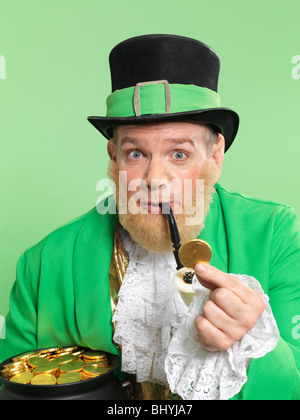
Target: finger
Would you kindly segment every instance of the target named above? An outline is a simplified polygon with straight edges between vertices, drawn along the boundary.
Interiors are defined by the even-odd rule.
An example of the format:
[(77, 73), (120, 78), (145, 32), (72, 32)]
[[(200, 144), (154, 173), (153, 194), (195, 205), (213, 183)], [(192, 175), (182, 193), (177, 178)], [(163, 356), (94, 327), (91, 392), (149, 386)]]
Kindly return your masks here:
[(208, 289), (213, 290), (217, 288), (226, 288), (234, 292), (244, 303), (248, 303), (252, 302), (257, 295), (257, 293), (242, 282), (238, 277), (231, 274), (225, 273), (215, 267), (208, 264), (197, 264), (195, 267), (195, 272), (198, 279), (201, 284)]
[[(242, 302), (233, 292), (228, 289), (222, 288), (218, 288), (210, 293), (210, 300), (226, 314), (237, 323), (237, 324), (245, 333), (254, 327), (259, 317), (262, 313), (265, 307), (264, 303), (257, 293), (257, 302), (255, 306), (248, 304)], [(229, 333), (231, 337), (236, 337), (234, 325), (232, 326), (234, 330), (229, 330), (222, 328), (224, 331)]]
[(224, 288), (217, 288), (211, 292), (209, 298), (211, 300), (230, 317), (236, 320), (240, 320), (248, 306), (243, 303), (242, 301), (235, 293), (228, 289)]
[(211, 351), (225, 351), (233, 345), (233, 341), (228, 338), (222, 331), (218, 329), (209, 321), (202, 315), (198, 315), (195, 319), (195, 326), (199, 334), (199, 340), (204, 349)]
[(246, 327), (242, 324), (228, 315), (211, 300), (208, 300), (204, 306), (202, 311), (202, 315), (216, 328), (221, 331), (229, 338), (234, 342), (235, 342), (241, 339), (247, 331)]

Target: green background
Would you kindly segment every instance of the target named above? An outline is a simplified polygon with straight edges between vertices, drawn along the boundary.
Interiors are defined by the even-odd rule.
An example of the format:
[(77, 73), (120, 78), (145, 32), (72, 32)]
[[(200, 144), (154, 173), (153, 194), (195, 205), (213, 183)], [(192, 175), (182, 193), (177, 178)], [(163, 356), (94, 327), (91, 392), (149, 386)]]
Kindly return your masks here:
[(0, 275), (0, 315), (7, 313), (9, 293), (15, 277), (16, 262), (22, 252), (59, 226), (92, 208), (100, 194), (96, 189), (97, 181), (106, 176), (108, 157), (106, 153), (106, 141), (86, 120), (87, 115), (105, 115), (105, 100), (110, 91), (108, 55), (114, 45), (126, 38), (147, 33), (166, 33), (194, 37), (208, 44), (217, 51), (221, 59), (219, 90), (223, 105), (232, 108), (241, 116), (240, 129), (235, 143), (226, 155), (221, 182), (223, 186), (255, 197), (268, 199), (290, 205), (300, 214), (299, 177), (299, 133), (300, 77), (293, 77), (292, 57), (300, 54), (299, 20), (300, 1), (242, 0), (175, 0), (113, 0), (106, 2), (99, 0), (0, 0), (0, 54), (6, 61), (6, 79), (0, 79), (0, 167), (1, 174)]

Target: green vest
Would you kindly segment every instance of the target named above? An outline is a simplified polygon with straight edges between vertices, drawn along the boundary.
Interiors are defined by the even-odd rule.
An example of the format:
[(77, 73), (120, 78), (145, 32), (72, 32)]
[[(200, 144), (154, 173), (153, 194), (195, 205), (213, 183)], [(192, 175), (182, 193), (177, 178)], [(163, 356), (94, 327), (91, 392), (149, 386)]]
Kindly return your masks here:
[[(76, 344), (117, 354), (117, 350), (112, 342), (111, 308), (108, 276), (115, 229), (118, 218), (117, 214), (100, 214), (94, 209), (52, 232), (37, 244), (26, 250), (21, 256), (17, 265), (17, 278), (12, 290), (10, 301), (10, 311), (6, 318), (6, 339), (0, 340), (0, 361), (17, 354), (38, 348)], [(232, 399), (300, 399), (300, 226), (294, 211), (289, 207), (266, 201), (252, 199), (236, 193), (232, 193), (217, 184), (215, 195), (205, 222), (205, 227), (200, 236), (211, 245), (213, 255), (210, 263), (225, 272), (250, 275), (257, 279), (268, 296), (280, 333), (280, 339), (275, 349), (262, 358), (251, 361), (248, 370), (248, 380), (240, 392)]]

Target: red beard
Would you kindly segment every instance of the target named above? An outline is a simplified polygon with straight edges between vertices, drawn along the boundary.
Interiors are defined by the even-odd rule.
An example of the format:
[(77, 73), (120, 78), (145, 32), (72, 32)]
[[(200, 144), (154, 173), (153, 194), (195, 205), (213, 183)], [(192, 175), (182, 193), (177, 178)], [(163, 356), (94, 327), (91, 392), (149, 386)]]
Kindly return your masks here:
[[(169, 252), (173, 250), (167, 218), (164, 214), (142, 214), (144, 213), (132, 214), (129, 210), (124, 214), (119, 214), (119, 220), (121, 224), (129, 233), (132, 239), (151, 252)], [(201, 171), (199, 179), (204, 181), (202, 194), (199, 194), (194, 190), (190, 205), (187, 206), (183, 205), (182, 212), (175, 214), (177, 224), (182, 243), (188, 240), (196, 238), (200, 233), (204, 226), (204, 221), (215, 191), (214, 185), (216, 177), (217, 168), (213, 162), (207, 162)], [(108, 169), (108, 176), (114, 181), (116, 188), (116, 194), (115, 199), (119, 210), (120, 200), (119, 193), (120, 189), (119, 180), (119, 164), (111, 160)], [(200, 206), (202, 210), (200, 217), (196, 209)], [(194, 208), (194, 215), (190, 213)], [(202, 199), (199, 204), (199, 195)], [(127, 210), (128, 208), (128, 202), (130, 198), (127, 199)]]

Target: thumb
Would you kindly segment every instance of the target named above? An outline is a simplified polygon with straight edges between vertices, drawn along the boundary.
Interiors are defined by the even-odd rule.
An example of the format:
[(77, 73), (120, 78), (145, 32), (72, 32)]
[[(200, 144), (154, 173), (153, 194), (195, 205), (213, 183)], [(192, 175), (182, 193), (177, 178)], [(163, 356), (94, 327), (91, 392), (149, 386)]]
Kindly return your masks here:
[(213, 290), (217, 288), (224, 287), (228, 287), (228, 283), (229, 279), (227, 278), (228, 274), (223, 272), (215, 267), (208, 264), (202, 263), (198, 263), (194, 268), (198, 280), (202, 285), (208, 289)]

